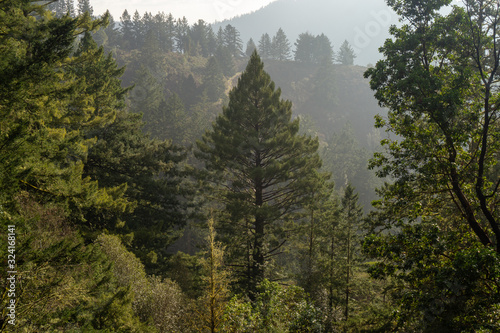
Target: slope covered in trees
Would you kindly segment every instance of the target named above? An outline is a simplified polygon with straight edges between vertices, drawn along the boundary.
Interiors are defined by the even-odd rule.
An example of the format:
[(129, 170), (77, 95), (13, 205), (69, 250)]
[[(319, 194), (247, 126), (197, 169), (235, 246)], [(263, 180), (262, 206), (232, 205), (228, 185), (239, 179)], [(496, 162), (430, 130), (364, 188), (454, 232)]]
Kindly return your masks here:
[[(303, 32), (293, 41), (284, 28), (266, 32), (245, 45), (238, 29), (229, 24), (215, 31), (203, 21), (192, 23), (161, 13), (123, 13), (118, 26), (108, 14), (96, 17), (88, 0), (52, 2), (13, 0), (0, 3), (0, 233), (0, 255), (8, 278), (1, 279), (0, 331), (143, 332), (358, 332), (499, 331), (500, 278), (498, 208), (499, 175), (498, 118), (498, 3), (467, 0), (465, 7), (441, 8), (451, 1), (387, 1), (408, 24), (390, 30), (394, 37), (382, 46), (385, 58), (371, 68), (353, 66), (349, 42), (336, 52), (326, 34)], [(370, 207), (375, 185), (381, 198)], [(377, 112), (375, 130), (370, 121)]]
[(215, 29), (230, 24), (240, 31), (242, 40), (247, 41), (251, 38), (256, 42), (261, 35), (267, 33), (272, 36), (281, 28), (287, 33), (290, 40), (294, 41), (303, 33), (307, 32), (316, 35), (324, 33), (331, 41), (336, 51), (346, 39), (353, 47), (358, 55), (354, 63), (365, 66), (374, 63), (381, 58), (378, 48), (382, 45), (385, 39), (389, 37), (388, 30), (391, 24), (396, 24), (398, 18), (394, 11), (382, 0), (362, 0), (340, 1), (318, 0), (278, 0), (254, 12), (213, 24)]

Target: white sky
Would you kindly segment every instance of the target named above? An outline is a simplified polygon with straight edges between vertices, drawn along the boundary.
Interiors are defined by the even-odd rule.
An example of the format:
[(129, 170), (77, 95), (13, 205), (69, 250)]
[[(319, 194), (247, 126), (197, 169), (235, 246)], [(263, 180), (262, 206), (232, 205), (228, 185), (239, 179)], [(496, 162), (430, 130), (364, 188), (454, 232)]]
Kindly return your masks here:
[(199, 19), (202, 19), (209, 23), (212, 23), (257, 10), (266, 5), (277, 0), (89, 0), (93, 7), (95, 15), (103, 14), (108, 8), (117, 22), (126, 8), (131, 16), (137, 9), (142, 16), (146, 12), (150, 12), (153, 14), (163, 11), (167, 14), (170, 13), (176, 18), (186, 17), (191, 25)]

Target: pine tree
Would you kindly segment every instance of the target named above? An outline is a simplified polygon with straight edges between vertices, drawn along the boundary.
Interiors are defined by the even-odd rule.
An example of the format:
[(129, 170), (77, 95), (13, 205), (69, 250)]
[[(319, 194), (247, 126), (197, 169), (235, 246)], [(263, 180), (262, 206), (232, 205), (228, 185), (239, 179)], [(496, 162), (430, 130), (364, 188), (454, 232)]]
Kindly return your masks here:
[(181, 53), (185, 53), (188, 52), (189, 46), (189, 34), (190, 28), (187, 20), (185, 16), (181, 19), (179, 18), (176, 23), (175, 28), (175, 42), (177, 51)]
[(126, 47), (125, 48), (130, 50), (130, 49), (134, 48), (135, 44), (136, 44), (134, 32), (134, 28), (131, 17), (127, 10), (125, 9), (121, 17), (120, 16), (121, 25), (122, 45)]
[(271, 58), (272, 54), (272, 42), (270, 36), (266, 33), (261, 36), (261, 37), (259, 41), (258, 49), (259, 53), (263, 59), (267, 59)]
[(217, 49), (217, 38), (211, 26), (209, 26), (207, 33), (207, 44), (208, 52), (209, 56), (214, 56)]
[(93, 17), (94, 13), (93, 12), (93, 8), (91, 5), (89, 0), (78, 0), (78, 8), (77, 6), (78, 11), (78, 15), (82, 15), (86, 13), (91, 17)]
[(315, 42), (315, 37), (307, 32), (299, 35), (299, 36), (295, 44), (296, 49), (294, 57), (295, 61), (306, 63), (313, 63), (314, 59), (313, 54)]
[(230, 217), (225, 224), (225, 236), (230, 236), (242, 243), (237, 244), (233, 243), (228, 249), (235, 257), (234, 265), (239, 265), (242, 276), (241, 282), (245, 291), (252, 297), (260, 283), (266, 275), (264, 267), (270, 256), (276, 255), (284, 240), (275, 244), (270, 242), (270, 234), (281, 228), (281, 221), (292, 216), (295, 211), (303, 206), (309, 193), (319, 187), (324, 175), (317, 172), (322, 163), (317, 153), (318, 140), (298, 135), (299, 125), (298, 119), (291, 121), (291, 103), (280, 99), (281, 89), (276, 89), (270, 77), (263, 69), (263, 64), (258, 54), (254, 52), (236, 87), (230, 93), (229, 105), (223, 108), (223, 113), (216, 120), (212, 129), (205, 134), (202, 140), (197, 142), (198, 150), (197, 155), (205, 164), (207, 175), (217, 190), (213, 199), (223, 203)]
[(271, 53), (274, 59), (283, 61), (284, 60), (288, 60), (290, 57), (291, 48), (290, 50), (290, 44), (286, 35), (282, 29), (280, 28), (277, 32), (275, 36), (273, 38), (271, 43), (272, 47)]
[(228, 48), (229, 51), (233, 57), (239, 57), (242, 55), (243, 43), (240, 37), (240, 34), (238, 30), (234, 27), (228, 24), (224, 29), (223, 34), (223, 45)]
[[(0, 112), (1, 120), (0, 152), (2, 157), (0, 163), (0, 184), (3, 189), (0, 199), (5, 199), (7, 203), (12, 202), (15, 193), (21, 189), (32, 193), (42, 200), (84, 205), (88, 198), (85, 193), (95, 186), (92, 182), (81, 178), (81, 168), (91, 141), (83, 139), (73, 125), (83, 119), (70, 106), (74, 101), (79, 82), (71, 72), (72, 66), (86, 60), (79, 57), (69, 57), (73, 51), (78, 23), (91, 29), (97, 29), (107, 18), (97, 21), (91, 21), (89, 17), (74, 19), (66, 15), (60, 18), (55, 18), (42, 7), (30, 2), (13, 1), (8, 4), (1, 3), (0, 10), (6, 14), (0, 25), (0, 29), (5, 32), (0, 38), (1, 45), (0, 52)], [(81, 100), (89, 100), (90, 96), (86, 94)], [(34, 12), (40, 19), (35, 21)]]
[(224, 29), (223, 31), (222, 27), (219, 27), (216, 37), (216, 41), (217, 47), (224, 47)]
[(104, 45), (108, 48), (114, 48), (119, 45), (120, 39), (120, 34), (119, 29), (117, 26), (117, 24), (112, 16), (108, 10), (105, 15), (109, 16), (109, 22), (108, 26), (104, 29), (104, 31), (107, 37), (107, 43)]
[(125, 107), (124, 97), (130, 90), (130, 88), (122, 89), (120, 78), (126, 68), (119, 68), (113, 58), (111, 52), (105, 57), (103, 47), (98, 47), (96, 43), (88, 31), (83, 36), (77, 49), (75, 55), (87, 60), (78, 64), (72, 68), (72, 72), (79, 81), (76, 96), (70, 107), (73, 113), (79, 112), (82, 119), (77, 125), (79, 129), (85, 129), (104, 125), (113, 122), (116, 116), (116, 111)]
[(204, 58), (209, 56), (208, 41), (208, 31), (210, 28), (205, 21), (200, 19), (197, 23), (194, 24), (190, 31), (190, 37), (192, 41), (196, 46), (196, 48), (200, 47), (201, 54)]
[(328, 63), (333, 62), (334, 52), (331, 43), (329, 39), (326, 35), (322, 34), (315, 37), (313, 56), (314, 60), (317, 64)]
[(164, 38), (160, 39), (160, 43), (161, 42), (163, 46), (163, 50), (167, 52), (173, 52), (175, 47), (174, 39), (175, 37), (175, 20), (172, 14), (170, 13), (167, 17), (164, 26), (165, 35)]
[(144, 23), (138, 11), (136, 10), (132, 18), (132, 22), (133, 44), (133, 49), (136, 49), (141, 47), (144, 40), (145, 34), (146, 32)]
[(337, 57), (337, 61), (341, 63), (343, 65), (352, 65), (354, 64), (354, 60), (356, 57), (354, 50), (350, 45), (346, 39), (342, 44), (339, 50)]
[(72, 0), (60, 0), (58, 1), (54, 1), (49, 3), (48, 8), (50, 11), (54, 12), (57, 18), (60, 18), (65, 15), (68, 15), (72, 17), (75, 17), (75, 12), (73, 2)]

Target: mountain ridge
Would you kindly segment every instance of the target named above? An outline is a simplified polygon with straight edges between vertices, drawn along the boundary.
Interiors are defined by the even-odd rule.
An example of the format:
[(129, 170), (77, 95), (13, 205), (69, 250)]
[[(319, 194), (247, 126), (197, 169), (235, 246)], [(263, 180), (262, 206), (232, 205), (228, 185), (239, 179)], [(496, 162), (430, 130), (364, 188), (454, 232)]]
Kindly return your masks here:
[(388, 30), (390, 25), (397, 23), (397, 15), (386, 5), (384, 0), (353, 0), (349, 2), (321, 0), (278, 0), (256, 11), (227, 20), (213, 24), (214, 32), (230, 23), (240, 32), (242, 41), (246, 43), (251, 37), (257, 45), (262, 34), (267, 33), (272, 37), (279, 28), (283, 28), (292, 46), (300, 33), (308, 32), (315, 35), (324, 33), (331, 41), (336, 52), (343, 41), (347, 40), (355, 50), (357, 55), (355, 64), (366, 66), (374, 63), (382, 57), (377, 50), (389, 36)]

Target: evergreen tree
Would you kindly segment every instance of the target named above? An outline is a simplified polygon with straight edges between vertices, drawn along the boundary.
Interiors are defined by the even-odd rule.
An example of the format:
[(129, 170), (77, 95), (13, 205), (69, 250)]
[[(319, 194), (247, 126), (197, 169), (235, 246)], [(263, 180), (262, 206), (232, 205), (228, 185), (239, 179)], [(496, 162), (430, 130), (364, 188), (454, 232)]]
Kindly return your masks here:
[(162, 31), (164, 31), (164, 35), (160, 38), (160, 42), (165, 52), (173, 52), (175, 44), (174, 45), (175, 31), (175, 20), (172, 14), (170, 13), (166, 18)]
[(327, 36), (323, 34), (316, 36), (311, 35), (311, 34), (307, 32), (299, 35), (299, 36), (295, 44), (296, 48), (295, 53), (295, 60), (306, 63), (311, 63), (322, 64), (327, 63), (332, 61), (334, 53), (332, 48), (331, 43)]
[(208, 27), (207, 36), (207, 47), (209, 56), (211, 56), (215, 55), (217, 48), (217, 38), (211, 26)]
[(341, 213), (342, 221), (339, 226), (343, 233), (343, 236), (341, 240), (344, 246), (343, 256), (345, 259), (344, 265), (345, 269), (344, 294), (345, 299), (344, 306), (344, 313), (346, 322), (349, 318), (349, 304), (351, 296), (350, 294), (352, 286), (353, 270), (356, 255), (359, 255), (360, 249), (359, 231), (358, 229), (363, 215), (361, 206), (358, 203), (358, 194), (354, 192), (354, 189), (349, 183), (344, 191), (344, 194), (341, 201), (342, 209)]
[(353, 49), (350, 45), (346, 39), (342, 44), (337, 55), (337, 61), (341, 63), (343, 65), (352, 65), (354, 64), (354, 60), (356, 57), (356, 55)]
[(190, 31), (190, 37), (192, 41), (196, 46), (196, 48), (199, 48), (203, 57), (209, 57), (208, 40), (208, 31), (210, 28), (205, 21), (200, 19), (198, 22), (194, 24)]
[(233, 255), (233, 265), (240, 268), (241, 280), (244, 290), (253, 298), (258, 285), (266, 275), (265, 266), (270, 256), (277, 253), (284, 239), (275, 244), (271, 242), (270, 235), (282, 226), (280, 222), (288, 218), (303, 205), (309, 193), (314, 192), (324, 175), (317, 173), (321, 161), (317, 153), (318, 141), (298, 134), (299, 125), (298, 120), (291, 121), (291, 103), (280, 99), (281, 90), (275, 88), (269, 76), (263, 69), (263, 64), (256, 52), (254, 52), (236, 87), (231, 91), (229, 105), (223, 108), (223, 114), (217, 118), (212, 130), (208, 131), (197, 144), (199, 150), (196, 155), (204, 162), (209, 177), (217, 190), (213, 199), (223, 203), (230, 217), (224, 226), (226, 234), (241, 244), (232, 243), (228, 249)]
[[(330, 240), (337, 245), (337, 240), (334, 236), (338, 222), (339, 209), (333, 191), (333, 182), (325, 182), (324, 186), (319, 189), (317, 193), (311, 193), (305, 209), (303, 219), (296, 225), (303, 231), (296, 235), (297, 238), (294, 243), (289, 244), (291, 253), (297, 253), (297, 259), (300, 264), (300, 270), (296, 273), (298, 282), (313, 298), (317, 300), (322, 298), (324, 286), (324, 281), (329, 271), (329, 265), (323, 265), (325, 253), (329, 251)], [(327, 260), (331, 257), (327, 256)]]
[[(77, 33), (77, 22), (91, 29), (95, 29), (106, 21), (107, 16), (98, 21), (91, 21), (89, 17), (83, 17), (76, 20), (66, 15), (60, 18), (52, 18), (46, 10), (30, 2), (15, 2), (8, 4), (2, 4), (0, 8), (6, 15), (0, 27), (6, 33), (1, 36), (0, 96), (1, 128), (0, 146), (2, 158), (0, 166), (0, 184), (5, 189), (0, 196), (0, 200), (5, 199), (7, 204), (13, 200), (16, 192), (22, 189), (30, 192), (41, 201), (81, 206), (91, 205), (97, 197), (87, 197), (88, 192), (94, 191), (96, 184), (90, 180), (81, 178), (81, 168), (86, 157), (86, 151), (93, 141), (81, 137), (78, 123), (82, 122), (88, 125), (91, 118), (98, 125), (105, 117), (98, 117), (92, 108), (73, 108), (80, 82), (71, 73), (71, 67), (86, 60), (84, 57), (70, 57)], [(78, 97), (80, 101), (90, 101), (92, 97), (87, 93)], [(33, 20), (35, 11), (41, 20)]]
[(142, 25), (143, 37), (147, 36), (147, 34), (151, 31), (157, 38), (156, 29), (156, 28), (153, 15), (149, 12), (145, 12), (142, 17), (141, 22), (142, 20)]
[[(130, 331), (153, 332), (145, 325), (141, 324), (132, 307), (132, 292), (119, 286), (110, 269), (112, 263), (97, 246), (84, 242), (70, 222), (64, 216), (64, 211), (60, 208), (41, 205), (24, 192), (17, 196), (19, 212), (16, 216), (10, 216), (10, 221), (0, 217), (0, 226), (7, 231), (7, 223), (16, 225), (16, 233), (23, 236), (16, 239), (16, 257), (23, 260), (17, 260), (16, 307), (16, 320), (14, 326), (8, 323), (5, 316), (8, 298), (4, 296), (0, 301), (3, 312), (0, 327), (0, 331), (17, 332), (27, 331), (34, 332), (50, 332), (56, 327), (63, 327), (68, 330), (93, 332), (98, 331), (112, 331), (125, 330)], [(8, 290), (7, 279), (1, 279), (0, 284), (3, 290)], [(1, 254), (7, 256), (8, 251), (0, 250)]]
[(286, 35), (282, 29), (280, 28), (275, 35), (272, 40), (271, 47), (272, 47), (271, 52), (272, 56), (274, 59), (283, 61), (284, 60), (288, 60), (290, 57), (291, 48), (290, 50), (290, 44)]
[(136, 49), (141, 47), (144, 40), (145, 34), (146, 32), (144, 23), (138, 11), (136, 10), (132, 18), (132, 22), (133, 44), (133, 49)]
[(77, 128), (85, 130), (94, 127), (98, 124), (102, 125), (111, 123), (115, 120), (117, 110), (125, 107), (124, 97), (131, 90), (122, 88), (120, 78), (125, 69), (117, 67), (116, 63), (111, 53), (105, 56), (103, 47), (98, 47), (96, 43), (89, 32), (86, 32), (80, 41), (79, 46), (75, 53), (76, 56), (80, 56), (87, 61), (76, 64), (71, 70), (79, 80), (78, 89), (75, 99), (70, 106), (73, 113), (80, 112), (81, 121), (77, 124)]
[(166, 248), (180, 235), (173, 230), (185, 222), (188, 198), (190, 189), (182, 184), (187, 176), (181, 166), (185, 158), (183, 150), (175, 146), (171, 142), (152, 139), (142, 132), (141, 116), (120, 111), (113, 123), (103, 128), (94, 130), (92, 134), (96, 137), (97, 142), (89, 153), (88, 161), (85, 166), (85, 175), (97, 180), (102, 187), (111, 188), (126, 184), (124, 198), (133, 208), (120, 211), (110, 209), (98, 211), (88, 211), (86, 215), (88, 222), (105, 224), (109, 230), (122, 235), (130, 246), (147, 267), (148, 273), (158, 274), (165, 270), (166, 260), (164, 255)]
[(240, 37), (240, 34), (238, 30), (234, 27), (228, 24), (224, 29), (223, 34), (223, 44), (229, 51), (233, 57), (239, 57), (242, 55), (243, 43)]
[[(91, 128), (105, 127), (112, 122), (118, 108), (123, 101), (117, 100), (125, 91), (115, 79), (121, 70), (111, 66), (102, 72), (108, 60), (91, 40), (90, 31), (94, 31), (106, 21), (106, 17), (98, 21), (91, 21), (87, 14), (75, 20), (68, 15), (56, 18), (37, 2), (15, 1), (1, 2), (0, 39), (0, 128), (0, 185), (2, 189), (0, 196), (0, 223), (3, 230), (7, 230), (7, 223), (16, 225), (16, 232), (23, 236), (18, 238), (18, 283), (16, 287), (16, 309), (19, 315), (14, 331), (52, 331), (54, 327), (86, 331), (149, 330), (137, 324), (130, 301), (132, 293), (118, 288), (106, 269), (110, 265), (90, 243), (82, 240), (72, 223), (84, 221), (80, 213), (91, 206), (100, 211), (103, 207), (120, 206), (123, 188), (117, 190), (100, 188), (96, 181), (84, 176), (83, 169), (88, 156), (88, 150), (95, 145), (96, 139), (87, 135)], [(76, 38), (84, 31), (78, 51), (74, 53)], [(7, 323), (2, 317), (0, 330), (4, 330)], [(2, 298), (1, 309), (5, 309), (6, 298)], [(7, 290), (4, 278), (0, 288)], [(83, 45), (88, 45), (90, 50), (85, 50)], [(0, 253), (6, 257), (5, 248)], [(110, 90), (102, 88), (109, 84)]]
[(334, 53), (331, 43), (329, 39), (326, 35), (322, 34), (315, 37), (313, 56), (314, 60), (317, 64), (320, 64), (332, 62)]
[(246, 47), (245, 54), (249, 57), (251, 56), (253, 52), (257, 49), (257, 47), (254, 42), (252, 38), (250, 38), (248, 42)]
[(60, 18), (65, 15), (68, 15), (72, 17), (75, 17), (75, 12), (74, 5), (72, 0), (57, 0), (59, 1), (54, 1), (49, 3), (48, 5), (48, 9), (53, 12), (54, 12), (57, 18)]
[(125, 9), (121, 17), (120, 18), (121, 22), (121, 26), (122, 44), (125, 48), (129, 50), (133, 48), (136, 42), (135, 41), (134, 28), (131, 17), (126, 9)]
[(223, 47), (225, 46), (224, 41), (224, 29), (223, 31), (222, 27), (219, 27), (216, 37), (216, 41), (217, 47)]
[(179, 18), (176, 23), (175, 28), (175, 42), (177, 51), (181, 53), (185, 53), (188, 52), (189, 48), (189, 34), (190, 28), (187, 20), (185, 16), (181, 19)]
[(115, 21), (113, 17), (108, 10), (105, 15), (109, 16), (109, 22), (108, 26), (104, 29), (104, 33), (105, 33), (107, 37), (107, 42), (103, 45), (109, 49), (109, 48), (113, 48), (117, 47), (120, 42), (120, 32), (116, 22)]
[(93, 7), (91, 5), (89, 0), (78, 0), (78, 4), (77, 9), (78, 11), (78, 15), (82, 15), (86, 13), (91, 17), (95, 16), (94, 15), (93, 11)]
[(263, 59), (267, 59), (271, 58), (272, 54), (272, 44), (270, 36), (266, 33), (261, 36), (261, 37), (259, 41), (258, 50), (259, 53)]
[(306, 63), (313, 63), (314, 59), (313, 55), (315, 43), (315, 38), (311, 33), (306, 32), (299, 35), (299, 36), (295, 44), (296, 49), (294, 57), (295, 61)]

